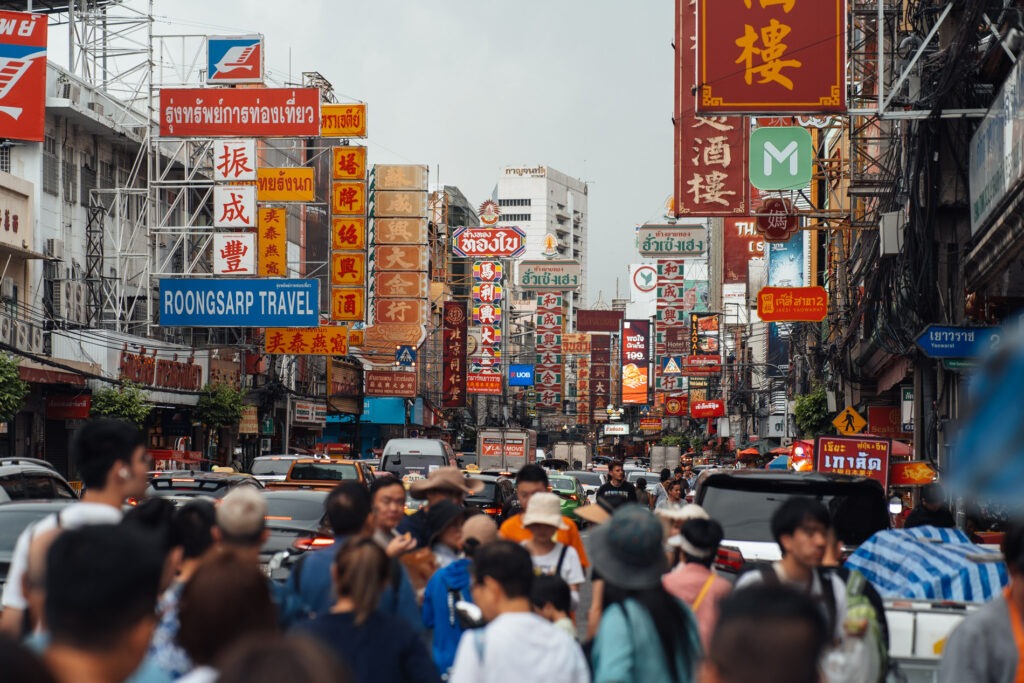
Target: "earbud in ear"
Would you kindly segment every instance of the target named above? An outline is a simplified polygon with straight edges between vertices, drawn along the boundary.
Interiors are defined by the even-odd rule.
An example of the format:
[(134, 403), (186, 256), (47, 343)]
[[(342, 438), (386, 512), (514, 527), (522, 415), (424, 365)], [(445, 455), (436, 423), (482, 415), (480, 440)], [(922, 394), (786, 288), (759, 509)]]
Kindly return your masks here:
[(123, 467), (119, 469), (118, 474), (120, 478), (126, 480), (130, 478), (130, 471), (127, 467)]

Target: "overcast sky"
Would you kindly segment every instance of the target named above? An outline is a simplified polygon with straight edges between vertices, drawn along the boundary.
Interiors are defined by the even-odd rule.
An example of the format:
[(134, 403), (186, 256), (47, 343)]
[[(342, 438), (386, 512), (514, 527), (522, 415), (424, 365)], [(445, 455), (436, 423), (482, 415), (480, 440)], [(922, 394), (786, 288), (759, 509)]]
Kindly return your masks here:
[(618, 0), (441, 0), (429, 3), (418, 0), (287, 0), (156, 0), (155, 34), (264, 33), (268, 76), (278, 83), (299, 79), (302, 71), (320, 71), (333, 85), (341, 101), (367, 101), (370, 163), (427, 163), (433, 182), (459, 186), (475, 206), (490, 196), (502, 165), (548, 165), (590, 183), (589, 302), (601, 291), (607, 304), (614, 294), (616, 276), (626, 293), (626, 265), (635, 259), (631, 236), (634, 225), (661, 218), (672, 183), (673, 1), (622, 2)]

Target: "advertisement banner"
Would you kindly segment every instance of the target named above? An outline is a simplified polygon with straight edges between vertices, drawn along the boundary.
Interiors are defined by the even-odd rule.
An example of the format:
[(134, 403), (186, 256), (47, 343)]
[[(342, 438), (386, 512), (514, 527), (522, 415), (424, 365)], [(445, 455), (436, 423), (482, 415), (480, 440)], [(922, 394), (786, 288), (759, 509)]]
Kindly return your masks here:
[(364, 374), (366, 386), (364, 396), (383, 397), (415, 398), (417, 393), (417, 374), (413, 372), (382, 370), (369, 370)]
[(867, 431), (877, 436), (895, 439), (903, 439), (908, 440), (913, 438), (912, 434), (904, 431), (902, 427), (900, 406), (867, 406)]
[(466, 358), (467, 354), (467, 335), (468, 319), (465, 302), (447, 301), (443, 303), (443, 333), (442, 408), (457, 408), (466, 406), (467, 380)]
[(690, 318), (690, 355), (699, 356), (714, 355), (718, 354), (719, 346), (719, 314), (712, 314), (691, 313)]
[(765, 287), (758, 291), (757, 302), (758, 315), (764, 322), (820, 322), (828, 315), (828, 297), (825, 288), (816, 287)]
[(42, 142), (44, 137), (47, 60), (46, 56), (48, 20), (47, 15), (21, 12), (0, 11), (0, 26), (5, 29), (0, 36), (0, 131), (3, 138)]
[(690, 403), (690, 416), (696, 419), (721, 417), (725, 415), (725, 405), (723, 400), (700, 400)]
[(526, 250), (526, 235), (522, 229), (513, 226), (498, 228), (484, 228), (462, 227), (456, 228), (453, 233), (452, 243), (453, 253), (457, 256), (468, 258), (515, 258), (521, 256)]
[(629, 435), (630, 432), (628, 424), (622, 423), (617, 423), (613, 424), (606, 424), (603, 429), (604, 436), (624, 436)]
[(256, 185), (257, 191), (257, 200), (261, 202), (315, 202), (314, 169), (305, 167), (287, 167), (265, 168), (260, 167), (257, 171)]
[(880, 482), (884, 489), (888, 489), (891, 446), (891, 440), (866, 437), (819, 437), (815, 441), (815, 456), (816, 470), (820, 472), (870, 477)]
[(242, 35), (240, 36), (207, 36), (207, 58), (206, 83), (213, 85), (222, 85), (244, 83), (263, 83), (263, 35)]
[(697, 110), (702, 114), (745, 113), (843, 113), (846, 109), (845, 3), (841, 0), (764, 0), (740, 3), (717, 0), (698, 0), (697, 77), (700, 87)]
[(755, 258), (765, 258), (765, 241), (762, 235), (758, 233), (756, 221), (752, 216), (744, 218), (726, 218), (724, 222), (723, 273), (723, 282), (728, 283), (745, 283), (748, 279), (749, 260)]
[[(674, 168), (674, 208), (677, 216), (741, 216), (750, 214), (747, 158), (749, 126), (743, 118), (716, 116), (704, 118), (696, 115), (697, 71), (697, 17), (695, 0), (675, 0), (676, 30)], [(733, 3), (720, 3), (736, 14)]]
[(467, 374), (467, 393), (478, 395), (496, 395), (500, 396), (502, 393), (502, 378), (500, 374), (491, 372), (472, 372)]
[(640, 431), (649, 434), (661, 432), (663, 426), (662, 418), (653, 417), (655, 418), (641, 418), (639, 423)]
[(213, 137), (226, 136), (249, 137), (317, 137), (320, 133), (320, 91), (316, 88), (296, 88), (220, 89), (215, 91), (205, 88), (163, 88), (160, 92), (160, 137)]
[(251, 139), (237, 139), (215, 140), (213, 144), (214, 166), (214, 180), (220, 182), (255, 181), (257, 177), (256, 172), (257, 167), (256, 140)]
[(367, 125), (367, 107), (366, 103), (358, 104), (325, 104), (321, 104), (321, 136), (327, 138), (361, 138), (366, 137)]
[(257, 207), (256, 188), (251, 186), (234, 186), (218, 185), (213, 188), (213, 226), (219, 228), (253, 228), (257, 219)]
[(621, 311), (588, 309), (578, 309), (576, 312), (576, 329), (581, 332), (618, 332), (625, 314)]
[(890, 486), (896, 487), (905, 486), (921, 486), (929, 484), (935, 481), (937, 474), (930, 464), (924, 461), (908, 461), (904, 462), (893, 462), (890, 467)]
[(688, 376), (701, 375), (712, 375), (721, 373), (721, 356), (717, 355), (705, 355), (691, 354), (683, 359), (682, 373)]
[(622, 329), (621, 360), (622, 404), (637, 405), (646, 405), (648, 401), (649, 379), (650, 322), (645, 320), (624, 320)]
[(363, 146), (341, 146), (332, 148), (332, 180), (365, 180), (367, 172), (367, 148)]
[(642, 225), (637, 232), (637, 245), (641, 256), (648, 257), (687, 256), (700, 256), (706, 251), (706, 228), (702, 225), (687, 226), (665, 225)]
[(582, 268), (579, 262), (572, 260), (550, 260), (548, 261), (522, 261), (518, 264), (519, 286), (524, 291), (556, 291), (560, 292), (574, 290), (580, 287), (582, 283)]
[(245, 275), (256, 276), (256, 233), (215, 233), (213, 237), (213, 273), (217, 275)]
[(201, 327), (318, 327), (319, 297), (318, 281), (313, 279), (161, 279), (159, 283), (160, 326)]
[(259, 276), (287, 276), (287, 246), (286, 213), (284, 209), (272, 208), (260, 208), (258, 212), (258, 239), (259, 255), (257, 263)]
[(508, 377), (508, 382), (509, 386), (532, 386), (534, 382), (535, 369), (533, 365), (525, 364), (514, 364), (509, 366)]
[(264, 336), (265, 353), (273, 355), (283, 354), (294, 355), (348, 355), (348, 328), (340, 326), (320, 326), (309, 328), (266, 328)]

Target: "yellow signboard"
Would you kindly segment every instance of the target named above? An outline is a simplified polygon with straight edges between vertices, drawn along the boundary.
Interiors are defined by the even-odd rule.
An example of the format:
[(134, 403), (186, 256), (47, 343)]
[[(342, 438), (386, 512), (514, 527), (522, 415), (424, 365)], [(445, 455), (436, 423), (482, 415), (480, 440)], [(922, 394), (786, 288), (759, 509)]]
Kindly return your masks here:
[[(339, 321), (362, 322), (365, 317), (365, 304), (366, 298), (365, 289), (361, 287), (332, 287), (332, 299), (331, 314), (332, 320)], [(362, 345), (362, 340), (356, 341), (354, 337), (352, 341), (353, 345)]]
[(867, 424), (866, 420), (855, 410), (849, 406), (836, 416), (832, 423), (841, 434), (846, 435), (852, 435), (858, 433), (864, 429)]
[(334, 252), (332, 256), (331, 281), (333, 285), (352, 285), (361, 286), (366, 284), (366, 259), (365, 254), (357, 252)]
[(327, 138), (333, 137), (352, 138), (359, 138), (366, 137), (367, 127), (367, 104), (321, 104), (321, 136)]
[(361, 217), (340, 217), (332, 219), (332, 250), (364, 250), (366, 245), (366, 220)]
[(334, 181), (332, 185), (331, 207), (333, 215), (353, 215), (360, 216), (366, 214), (366, 183), (361, 181)]
[(257, 168), (257, 200), (263, 202), (315, 202), (314, 168), (292, 167), (266, 168)]
[(349, 335), (349, 342), (350, 346), (354, 346), (359, 347), (363, 346), (365, 342), (365, 334), (363, 330), (350, 330)]
[(284, 209), (278, 208), (264, 208), (258, 210), (258, 275), (263, 276), (287, 276), (286, 231), (286, 213)]
[(334, 180), (365, 180), (367, 169), (367, 148), (362, 146), (339, 146), (332, 148), (332, 175)]
[(322, 326), (313, 328), (267, 328), (264, 337), (265, 353), (270, 354), (311, 355), (344, 355), (348, 354), (349, 333), (347, 327), (337, 326)]

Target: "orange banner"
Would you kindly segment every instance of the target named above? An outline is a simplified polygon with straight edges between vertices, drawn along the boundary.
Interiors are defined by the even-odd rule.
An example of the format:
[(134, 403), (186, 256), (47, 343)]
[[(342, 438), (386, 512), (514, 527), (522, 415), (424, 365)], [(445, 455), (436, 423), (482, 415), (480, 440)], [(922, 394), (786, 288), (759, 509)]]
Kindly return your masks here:
[(333, 215), (351, 215), (360, 216), (366, 213), (367, 200), (365, 182), (359, 181), (334, 181), (332, 185), (331, 207)]
[(374, 323), (398, 323), (417, 324), (422, 322), (422, 316), (424, 301), (417, 299), (381, 299), (376, 302), (374, 313)]
[[(365, 318), (366, 295), (364, 287), (333, 287), (331, 295), (331, 316), (334, 321), (363, 322)], [(352, 345), (362, 346), (362, 332), (360, 332), (358, 341), (354, 332), (351, 339)]]
[(906, 461), (904, 462), (893, 462), (890, 467), (890, 478), (889, 485), (894, 486), (920, 486), (929, 484), (935, 481), (937, 475), (935, 471), (926, 461)]
[(759, 291), (757, 301), (758, 315), (763, 322), (821, 322), (828, 314), (828, 295), (823, 287), (764, 287)]
[(427, 227), (427, 218), (382, 218), (375, 221), (376, 239), (376, 244), (414, 244), (421, 245), (428, 242)]
[(311, 355), (347, 355), (349, 338), (348, 333), (348, 328), (339, 326), (322, 326), (313, 328), (269, 328), (265, 329), (264, 345), (266, 354)]
[(345, 217), (343, 218), (333, 218), (332, 223), (332, 249), (339, 250), (364, 250), (366, 245), (366, 219), (359, 217)]
[(267, 208), (258, 210), (258, 275), (263, 276), (287, 276), (286, 233), (286, 213), (284, 209), (276, 208)]
[(334, 252), (332, 256), (331, 281), (333, 285), (352, 285), (363, 286), (366, 282), (366, 255), (358, 252)]
[(263, 202), (315, 202), (314, 168), (300, 167), (282, 167), (280, 168), (257, 168), (257, 200)]
[(332, 175), (334, 180), (365, 180), (367, 171), (367, 148), (362, 146), (340, 146), (332, 148)]
[(428, 295), (427, 273), (380, 271), (375, 276), (377, 295), (381, 297), (424, 298)]
[(321, 104), (321, 126), (320, 135), (327, 138), (334, 137), (347, 138), (366, 137), (367, 127), (367, 104)]

